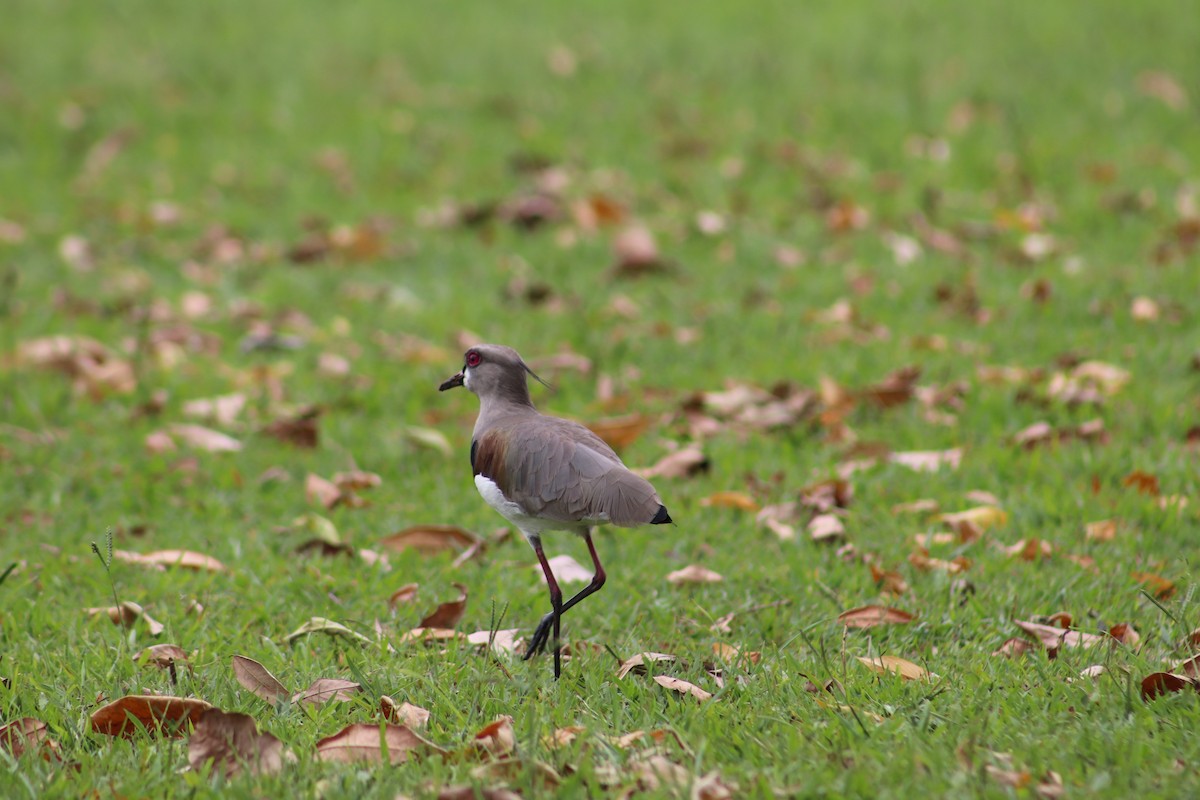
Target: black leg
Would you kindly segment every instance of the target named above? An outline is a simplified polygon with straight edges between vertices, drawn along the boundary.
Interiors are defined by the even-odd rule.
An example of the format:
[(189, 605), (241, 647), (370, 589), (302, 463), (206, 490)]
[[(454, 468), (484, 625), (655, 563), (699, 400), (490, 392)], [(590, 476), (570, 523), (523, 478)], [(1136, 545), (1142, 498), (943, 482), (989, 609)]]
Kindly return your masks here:
[[(556, 681), (561, 675), (561, 650), (559, 644), (560, 620), (563, 608), (561, 591), (545, 556), (541, 543), (540, 537), (536, 537), (531, 540), (549, 588), (553, 611), (550, 616), (553, 625), (555, 641), (554, 660), (554, 669)], [(543, 625), (539, 625), (540, 631), (545, 622), (543, 619)], [(529, 657), (530, 653), (526, 653), (525, 659)]]
[[(582, 600), (599, 590), (606, 582), (606, 575), (598, 556), (589, 530), (584, 534), (594, 566), (594, 574), (590, 584), (560, 607), (561, 608), (544, 616), (535, 631), (527, 648), (524, 658), (528, 659), (542, 650), (547, 642), (552, 627), (554, 628), (556, 647), (558, 639), (558, 625), (562, 615)], [(544, 571), (550, 571), (543, 558), (541, 557)]]

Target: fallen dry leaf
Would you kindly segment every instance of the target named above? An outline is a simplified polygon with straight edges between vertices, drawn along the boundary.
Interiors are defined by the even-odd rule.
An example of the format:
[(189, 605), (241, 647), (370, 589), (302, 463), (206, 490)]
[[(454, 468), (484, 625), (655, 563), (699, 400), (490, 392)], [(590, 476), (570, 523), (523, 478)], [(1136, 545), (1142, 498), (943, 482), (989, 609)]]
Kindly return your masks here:
[(421, 737), (406, 726), (387, 723), (380, 725), (374, 724), (356, 723), (348, 726), (338, 733), (320, 740), (316, 743), (316, 759), (323, 761), (332, 761), (346, 763), (366, 762), (370, 763), (385, 762), (395, 765), (406, 762), (411, 754), (419, 756), (431, 753), (445, 756), (448, 752)]
[(648, 429), (653, 419), (645, 415), (635, 414), (622, 417), (596, 420), (587, 424), (588, 428), (608, 444), (614, 450), (619, 452), (631, 445)]
[(671, 585), (716, 583), (725, 580), (720, 574), (699, 565), (690, 565), (679, 570), (674, 571), (668, 574), (666, 579)]
[(260, 732), (254, 719), (250, 715), (239, 713), (227, 713), (217, 708), (210, 708), (199, 715), (188, 743), (188, 760), (192, 769), (200, 771), (211, 761), (213, 771), (229, 779), (244, 770), (252, 775), (273, 774), (281, 770), (285, 759), (282, 742), (271, 734)]
[(1070, 630), (1055, 626), (1017, 620), (1015, 624), (1024, 631), (1039, 641), (1047, 651), (1050, 658), (1056, 657), (1059, 647), (1076, 648), (1088, 648), (1102, 641), (1104, 637), (1100, 635)]
[(720, 491), (702, 499), (700, 503), (702, 507), (730, 508), (750, 512), (757, 512), (760, 506), (751, 496), (743, 492), (733, 491)]
[(74, 391), (79, 394), (87, 394), (95, 401), (110, 393), (128, 394), (136, 388), (137, 382), (133, 365), (128, 361), (117, 357), (101, 343), (88, 337), (59, 335), (22, 342), (17, 348), (16, 361), (20, 365), (56, 371), (71, 379)]
[(1116, 642), (1130, 646), (1136, 650), (1140, 642), (1140, 636), (1130, 623), (1120, 623), (1110, 627), (1109, 634)]
[(1111, 541), (1115, 538), (1117, 531), (1117, 522), (1114, 520), (1102, 520), (1088, 523), (1085, 525), (1085, 538), (1092, 541)]
[(1140, 583), (1159, 600), (1169, 599), (1175, 592), (1176, 588), (1174, 582), (1155, 573), (1136, 571), (1132, 573), (1134, 579)]
[(909, 588), (908, 583), (898, 571), (886, 570), (871, 562), (869, 566), (873, 581), (884, 591), (896, 595), (905, 594)]
[(991, 528), (1003, 526), (1007, 523), (1008, 517), (1006, 512), (995, 506), (980, 506), (959, 512), (939, 514), (935, 519), (946, 524), (959, 535), (962, 541), (969, 541), (977, 537), (981, 533)]
[(621, 662), (618, 668), (616, 678), (622, 679), (631, 673), (638, 674), (648, 674), (647, 663), (672, 662), (676, 661), (676, 656), (669, 654), (650, 652), (639, 653), (628, 659)]
[(246, 406), (247, 397), (240, 392), (232, 394), (188, 401), (183, 404), (182, 411), (184, 415), (220, 425), (227, 426), (233, 424)]
[(393, 609), (398, 605), (410, 603), (415, 600), (420, 585), (416, 583), (409, 583), (394, 591), (389, 597), (389, 607)]
[(429, 555), (452, 550), (462, 550), (478, 543), (477, 537), (459, 527), (443, 525), (424, 525), (410, 527), (383, 538), (380, 542), (380, 547), (393, 552), (400, 552), (411, 547), (424, 554)]
[(440, 604), (435, 610), (421, 620), (418, 627), (427, 628), (453, 629), (463, 617), (468, 597), (468, 592), (465, 586), (459, 583), (452, 584), (459, 590), (460, 595), (458, 599)]
[(935, 472), (945, 466), (956, 470), (960, 465), (963, 453), (961, 447), (942, 451), (926, 451), (892, 452), (889, 457), (889, 461), (919, 472)]
[[(569, 555), (563, 554), (550, 558), (547, 562), (556, 578), (560, 583), (583, 582), (590, 582), (593, 576), (591, 571), (581, 565)], [(539, 565), (535, 565), (531, 568), (537, 570), (544, 584), (546, 579)]]
[(947, 560), (931, 557), (928, 550), (921, 548), (909, 555), (908, 560), (914, 567), (922, 571), (940, 570), (952, 575), (958, 574), (970, 568), (971, 560), (964, 556), (959, 556), (951, 560)]
[(843, 538), (845, 534), (845, 528), (840, 518), (832, 514), (820, 514), (812, 518), (808, 525), (808, 530), (813, 542), (830, 542)]
[(891, 513), (896, 514), (922, 514), (935, 513), (940, 510), (940, 505), (936, 500), (930, 499), (919, 499), (911, 502), (898, 504), (891, 507)]
[(453, 449), (449, 441), (444, 434), (435, 429), (417, 426), (407, 426), (401, 431), (406, 439), (421, 448), (436, 451), (448, 456), (453, 454)]
[(305, 480), (305, 495), (308, 502), (318, 504), (329, 510), (344, 504), (353, 505), (346, 502), (354, 494), (345, 492), (333, 482), (314, 473), (308, 473)]
[(648, 479), (659, 477), (668, 478), (682, 478), (691, 477), (709, 470), (710, 462), (698, 446), (688, 446), (665, 456), (652, 466), (634, 471)]
[(14, 720), (0, 727), (0, 747), (15, 759), (19, 759), (25, 752), (38, 752), (45, 761), (61, 760), (59, 744), (49, 736), (47, 723), (31, 717), (22, 717)]
[(307, 703), (313, 705), (320, 705), (334, 700), (345, 701), (353, 700), (353, 693), (361, 690), (361, 685), (356, 682), (340, 679), (322, 678), (316, 680), (306, 689), (294, 695), (290, 700), (294, 703)]
[(1157, 672), (1149, 675), (1141, 681), (1141, 696), (1144, 701), (1150, 701), (1161, 695), (1182, 691), (1188, 688), (1200, 692), (1200, 683), (1194, 678), (1188, 676), (1170, 672)]
[(295, 446), (308, 449), (317, 447), (319, 440), (319, 432), (318, 421), (324, 410), (318, 406), (308, 406), (292, 414), (276, 420), (268, 424), (260, 430), (263, 434)]
[(874, 658), (858, 657), (859, 661), (873, 671), (881, 674), (894, 673), (899, 675), (906, 680), (922, 680), (939, 677), (931, 673), (927, 672), (924, 668), (908, 660), (894, 656), (884, 655)]
[(322, 633), (333, 636), (339, 636), (370, 644), (371, 640), (364, 636), (337, 622), (321, 617), (314, 617), (285, 637), (285, 643), (290, 643), (301, 637), (316, 633)]
[(133, 657), (134, 663), (145, 664), (151, 664), (160, 668), (170, 668), (173, 664), (188, 664), (188, 654), (184, 649), (176, 645), (164, 643), (150, 646), (136, 653)]
[(574, 725), (556, 729), (550, 735), (543, 737), (542, 743), (546, 748), (551, 750), (560, 749), (567, 746), (577, 738), (581, 734), (585, 732), (586, 728), (582, 726)]
[(1034, 645), (1025, 639), (1017, 638), (1010, 638), (992, 653), (993, 656), (1003, 656), (1009, 658), (1019, 658), (1025, 655), (1033, 649)]
[(1053, 548), (1050, 543), (1040, 539), (1032, 537), (1019, 540), (1012, 545), (1004, 548), (1005, 552), (1010, 556), (1027, 561), (1036, 561), (1040, 559), (1049, 558), (1053, 552)]
[(217, 453), (224, 452), (237, 452), (242, 450), (243, 445), (238, 440), (217, 431), (198, 425), (178, 423), (169, 426), (168, 430), (175, 438), (196, 449)]
[(95, 732), (111, 736), (132, 736), (141, 728), (153, 735), (161, 733), (170, 736), (180, 736), (185, 726), (196, 722), (204, 712), (212, 708), (210, 704), (200, 699), (155, 695), (129, 695), (109, 703), (92, 713), (90, 719), (91, 729)]
[(665, 688), (684, 694), (691, 695), (701, 702), (705, 701), (712, 698), (712, 694), (689, 682), (673, 677), (661, 675), (653, 676), (654, 681)]
[(1134, 488), (1138, 493), (1157, 497), (1160, 493), (1160, 486), (1158, 478), (1154, 475), (1139, 470), (1135, 470), (1127, 475), (1122, 480), (1122, 486), (1129, 488)]
[(247, 657), (235, 654), (232, 658), (232, 666), (235, 678), (239, 684), (254, 694), (273, 704), (284, 698), (288, 697), (290, 693), (282, 683), (268, 670), (260, 663)]
[(502, 715), (488, 724), (475, 735), (473, 745), (477, 752), (492, 757), (502, 757), (511, 754), (515, 749), (516, 744), (512, 716)]
[(380, 695), (380, 711), (384, 719), (388, 722), (405, 725), (413, 729), (421, 728), (426, 726), (431, 716), (429, 711), (406, 701), (399, 704), (388, 695)]
[(360, 470), (334, 473), (331, 480), (341, 491), (362, 491), (376, 488), (382, 484), (382, 478), (378, 474)]
[(453, 629), (417, 627), (402, 634), (398, 640), (398, 644), (406, 644), (414, 642), (419, 642), (429, 646), (442, 642), (456, 640), (464, 644), (471, 644), (467, 635)]
[(915, 619), (915, 615), (900, 609), (875, 605), (868, 605), (845, 611), (838, 615), (837, 620), (849, 628), (868, 629), (879, 625), (900, 624), (907, 624)]
[(120, 550), (113, 550), (113, 558), (123, 562), (155, 567), (178, 567), (197, 571), (220, 572), (226, 571), (226, 567), (218, 560), (209, 556), (192, 551), (182, 550), (161, 550), (143, 554)]
[(467, 641), (471, 644), (483, 648), (490, 646), (494, 652), (515, 653), (518, 642), (519, 629), (502, 629), (498, 630), (489, 630), (477, 631), (467, 635)]
[(165, 630), (165, 626), (160, 622), (154, 619), (138, 604), (131, 601), (122, 601), (119, 606), (111, 607), (95, 607), (84, 610), (91, 617), (105, 615), (115, 624), (129, 627), (135, 622), (140, 619), (146, 624), (148, 633), (152, 636), (158, 636)]

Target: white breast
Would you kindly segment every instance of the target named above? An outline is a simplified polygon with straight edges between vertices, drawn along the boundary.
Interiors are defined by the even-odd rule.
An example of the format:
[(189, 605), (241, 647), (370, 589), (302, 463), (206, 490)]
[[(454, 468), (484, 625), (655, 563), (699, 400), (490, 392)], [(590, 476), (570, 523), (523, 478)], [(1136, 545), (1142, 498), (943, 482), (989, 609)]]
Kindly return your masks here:
[(527, 538), (539, 536), (544, 530), (561, 530), (576, 527), (571, 525), (530, 516), (516, 503), (507, 499), (503, 494), (495, 482), (481, 474), (475, 476), (475, 484), (480, 494), (489, 505), (519, 529)]

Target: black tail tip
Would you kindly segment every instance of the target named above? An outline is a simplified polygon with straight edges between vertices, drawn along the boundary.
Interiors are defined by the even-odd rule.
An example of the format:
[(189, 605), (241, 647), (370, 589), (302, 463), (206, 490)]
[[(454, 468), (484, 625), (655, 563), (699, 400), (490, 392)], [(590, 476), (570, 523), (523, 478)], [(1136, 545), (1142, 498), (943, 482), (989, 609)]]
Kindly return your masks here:
[(673, 522), (665, 506), (660, 504), (660, 505), (656, 514), (650, 523), (655, 525), (671, 523)]

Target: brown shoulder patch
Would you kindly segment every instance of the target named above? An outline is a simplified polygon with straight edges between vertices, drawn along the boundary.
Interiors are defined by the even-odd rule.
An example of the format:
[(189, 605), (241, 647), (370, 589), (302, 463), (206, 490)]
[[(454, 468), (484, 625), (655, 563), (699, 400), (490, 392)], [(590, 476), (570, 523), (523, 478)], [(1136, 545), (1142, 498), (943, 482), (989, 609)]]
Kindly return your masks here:
[(475, 475), (482, 475), (491, 480), (500, 488), (501, 492), (507, 493), (507, 477), (506, 460), (507, 438), (504, 434), (498, 431), (490, 431), (472, 444), (472, 462)]

